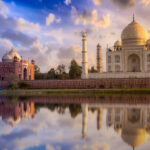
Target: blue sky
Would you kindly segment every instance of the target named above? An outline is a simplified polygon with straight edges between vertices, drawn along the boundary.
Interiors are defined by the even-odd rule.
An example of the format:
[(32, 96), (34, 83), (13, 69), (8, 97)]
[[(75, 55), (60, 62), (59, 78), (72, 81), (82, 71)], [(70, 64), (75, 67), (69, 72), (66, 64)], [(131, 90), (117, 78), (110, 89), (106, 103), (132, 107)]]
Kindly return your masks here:
[(121, 40), (120, 36), (122, 31), (132, 20), (133, 13), (135, 13), (136, 20), (150, 32), (150, 15), (146, 15), (150, 13), (149, 5), (150, 7), (150, 0), (80, 0), (12, 0), (0, 0), (0, 20), (1, 24), (0, 31), (0, 58), (8, 51), (13, 47), (15, 48), (24, 59), (35, 59), (37, 65), (40, 66), (42, 72), (47, 72), (50, 68), (55, 67), (60, 64), (65, 64), (67, 69), (71, 60), (72, 59), (76, 59), (80, 65), (81, 63), (81, 32), (87, 32), (88, 40), (88, 52), (89, 66), (96, 66), (96, 46), (99, 42), (102, 46), (103, 70), (105, 70), (105, 61), (106, 47), (108, 44), (111, 48), (116, 40)]

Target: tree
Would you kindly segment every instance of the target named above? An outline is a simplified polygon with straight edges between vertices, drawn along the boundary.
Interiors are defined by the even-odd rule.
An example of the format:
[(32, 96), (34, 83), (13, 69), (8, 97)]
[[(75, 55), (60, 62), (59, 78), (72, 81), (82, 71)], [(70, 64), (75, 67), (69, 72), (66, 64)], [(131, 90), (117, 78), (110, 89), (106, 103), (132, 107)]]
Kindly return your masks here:
[(54, 68), (52, 68), (48, 71), (47, 78), (50, 79), (55, 79), (56, 77), (56, 72)]
[(71, 64), (69, 70), (70, 68), (69, 73), (70, 80), (71, 79), (77, 79), (81, 78), (81, 72), (82, 74), (81, 68), (74, 59), (73, 61), (72, 59)]
[(61, 64), (63, 65), (58, 65), (57, 70), (58, 74), (62, 74), (65, 73), (65, 65)]
[(38, 73), (40, 73), (40, 69), (36, 64), (34, 70), (35, 68), (35, 74)]

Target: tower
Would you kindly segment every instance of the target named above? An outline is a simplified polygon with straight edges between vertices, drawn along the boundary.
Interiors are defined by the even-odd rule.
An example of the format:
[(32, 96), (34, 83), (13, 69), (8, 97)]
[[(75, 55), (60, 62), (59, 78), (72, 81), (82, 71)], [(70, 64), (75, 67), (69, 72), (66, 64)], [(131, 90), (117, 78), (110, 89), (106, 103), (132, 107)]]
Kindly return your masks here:
[(82, 104), (82, 138), (84, 138), (85, 140), (87, 131), (87, 126), (88, 112), (88, 104)]
[(101, 55), (101, 47), (99, 43), (97, 46), (97, 72), (100, 72), (98, 73), (102, 72), (102, 68)]
[(102, 113), (102, 109), (100, 107), (97, 111), (97, 129), (100, 130), (101, 129), (101, 125)]
[(86, 36), (87, 38), (86, 33), (83, 33), (82, 36), (82, 79), (84, 79), (88, 78), (88, 66), (87, 53), (87, 41)]

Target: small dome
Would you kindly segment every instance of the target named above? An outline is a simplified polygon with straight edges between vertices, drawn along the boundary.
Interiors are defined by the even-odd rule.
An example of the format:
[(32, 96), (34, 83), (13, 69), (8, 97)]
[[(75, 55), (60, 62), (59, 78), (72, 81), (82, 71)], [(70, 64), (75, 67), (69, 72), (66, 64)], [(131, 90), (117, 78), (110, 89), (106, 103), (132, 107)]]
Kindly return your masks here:
[(82, 36), (83, 37), (85, 38), (87, 36), (86, 33), (83, 33)]
[(134, 44), (141, 45), (145, 45), (145, 43), (148, 37), (147, 31), (139, 24), (135, 21), (133, 20), (122, 32), (121, 37), (123, 44)]
[(121, 41), (117, 41), (114, 43), (114, 47), (121, 47), (122, 45)]
[(14, 59), (14, 57), (17, 57), (17, 60), (20, 61), (21, 59), (20, 55), (13, 49), (11, 51), (7, 53), (2, 57), (2, 61), (5, 62), (12, 62)]
[(150, 39), (148, 39), (146, 43), (146, 46), (150, 46)]
[(5, 62), (11, 62), (12, 61), (11, 56), (7, 53), (2, 57), (2, 61)]
[(12, 58), (12, 60), (13, 60), (15, 56), (16, 56), (19, 61), (21, 60), (21, 58), (19, 54), (13, 49), (8, 53)]

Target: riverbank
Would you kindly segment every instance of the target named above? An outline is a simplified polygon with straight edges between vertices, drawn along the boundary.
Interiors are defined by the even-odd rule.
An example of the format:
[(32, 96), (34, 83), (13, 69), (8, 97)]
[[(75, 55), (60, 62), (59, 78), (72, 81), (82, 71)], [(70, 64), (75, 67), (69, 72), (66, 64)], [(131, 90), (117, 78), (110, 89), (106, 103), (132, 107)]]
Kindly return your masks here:
[(110, 94), (115, 95), (130, 94), (139, 95), (143, 94), (150, 95), (150, 88), (129, 88), (125, 89), (28, 89), (20, 90), (22, 89), (14, 90), (1, 90), (0, 93), (2, 95), (57, 95), (55, 96), (64, 95), (95, 95), (106, 95)]

